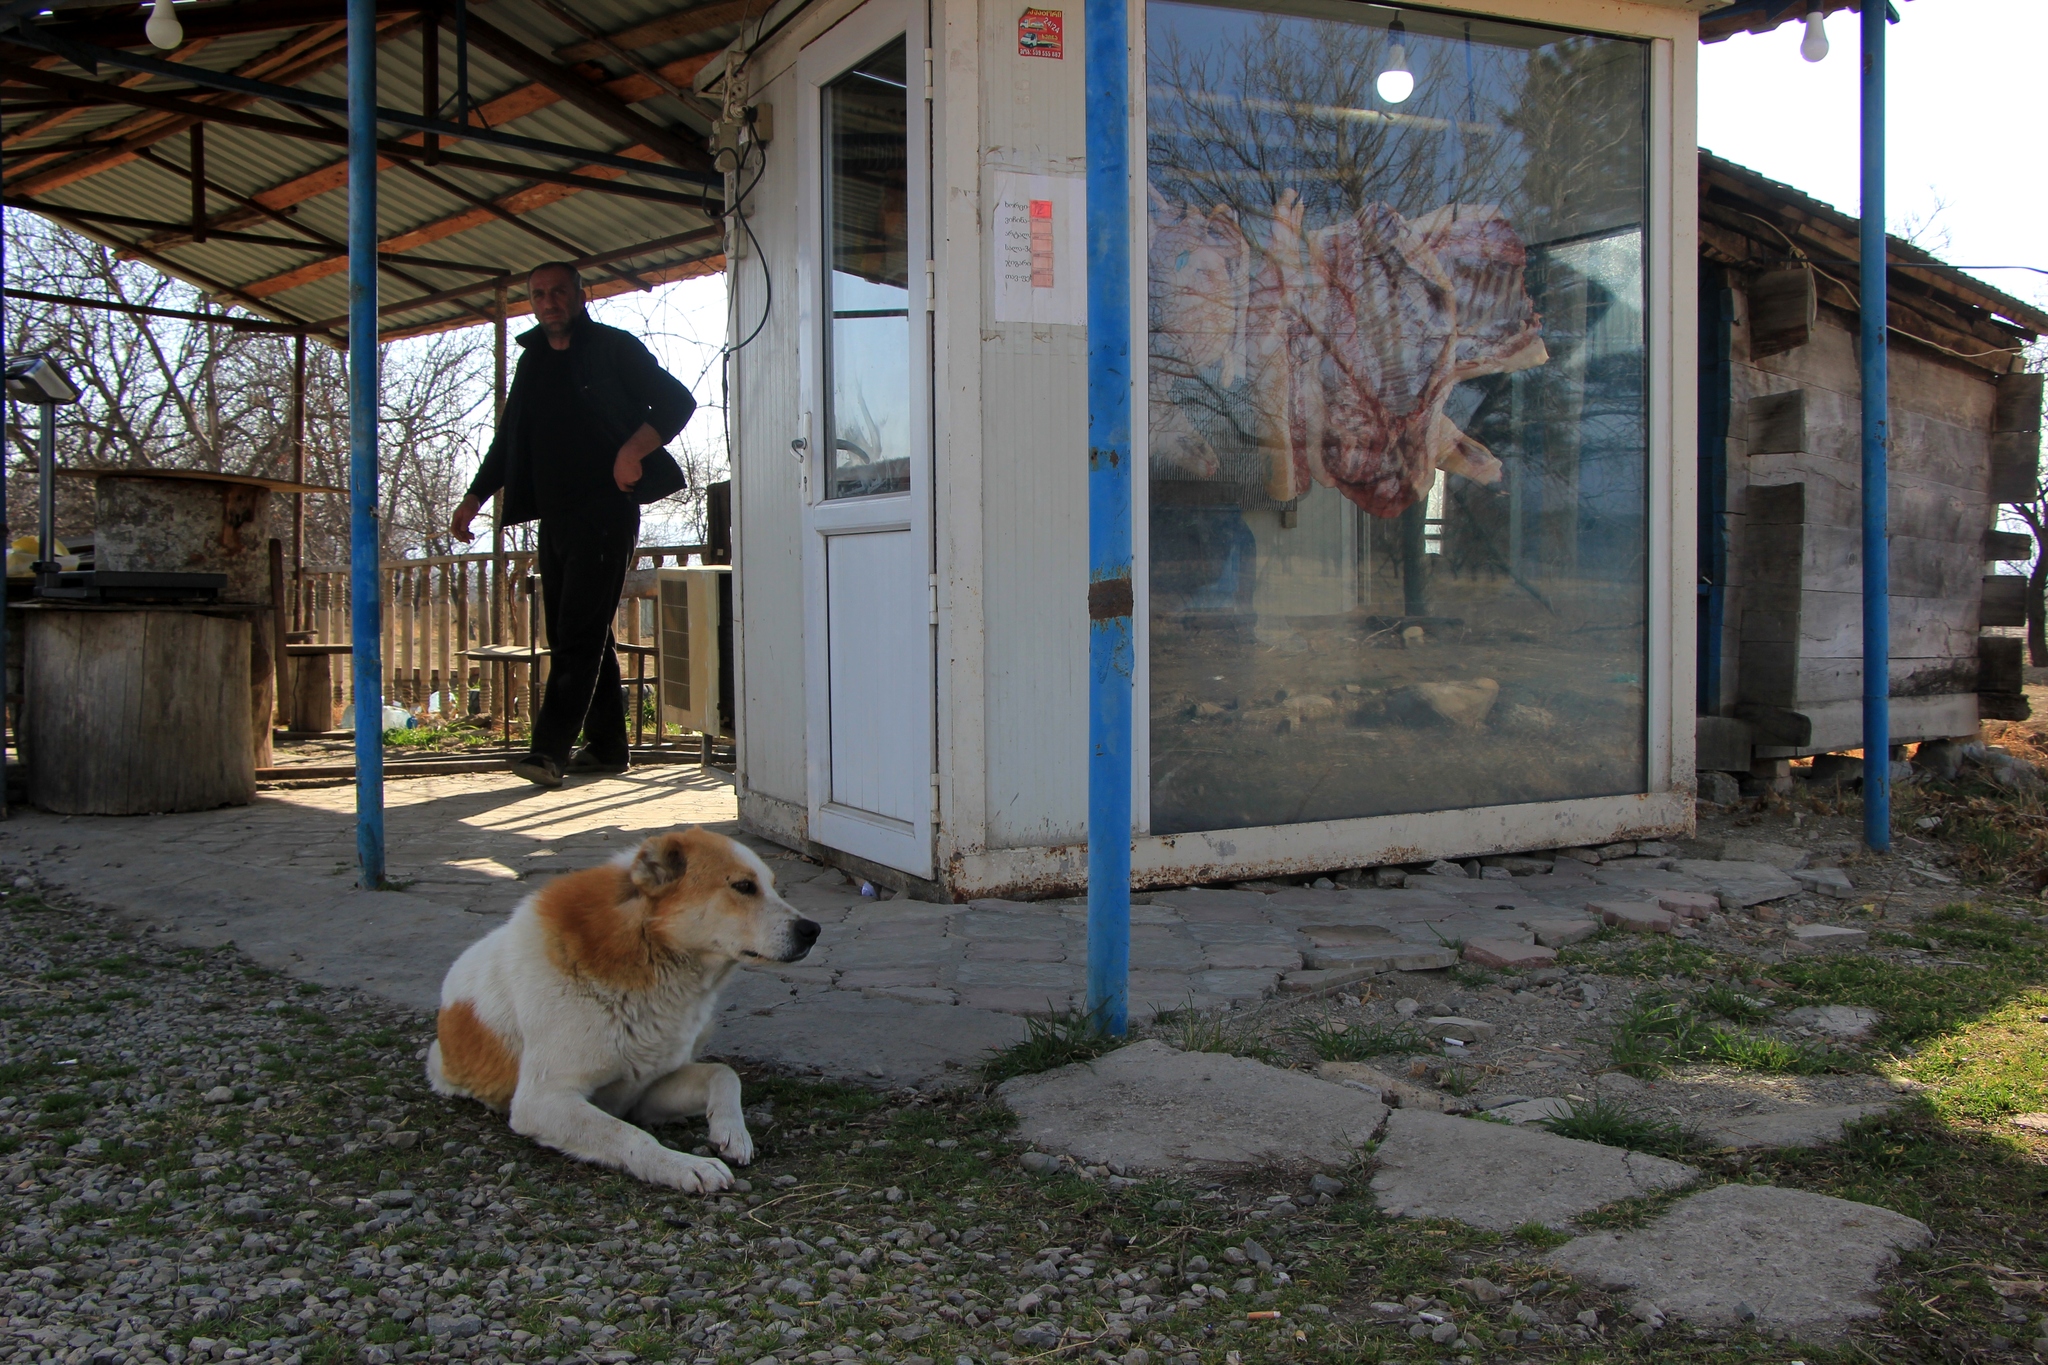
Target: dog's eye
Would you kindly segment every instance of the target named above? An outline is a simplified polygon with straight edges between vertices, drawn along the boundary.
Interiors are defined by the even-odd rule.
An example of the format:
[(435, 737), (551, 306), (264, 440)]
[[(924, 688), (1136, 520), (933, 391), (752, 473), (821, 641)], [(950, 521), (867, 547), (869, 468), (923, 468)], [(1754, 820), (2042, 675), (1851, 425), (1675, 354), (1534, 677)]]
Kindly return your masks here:
[(757, 883), (750, 879), (744, 879), (731, 884), (731, 889), (744, 896), (752, 896), (758, 893)]

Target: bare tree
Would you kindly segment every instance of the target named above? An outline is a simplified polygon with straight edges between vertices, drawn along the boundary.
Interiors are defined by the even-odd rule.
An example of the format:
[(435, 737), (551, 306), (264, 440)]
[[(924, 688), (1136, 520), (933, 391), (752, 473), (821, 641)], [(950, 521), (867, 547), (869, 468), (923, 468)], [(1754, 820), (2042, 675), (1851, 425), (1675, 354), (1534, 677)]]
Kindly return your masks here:
[[(272, 477), (291, 474), (291, 338), (211, 323), (146, 317), (11, 298), (4, 317), (10, 352), (55, 355), (82, 392), (79, 404), (59, 410), (59, 464), (66, 467), (199, 469)], [(385, 556), (447, 551), (445, 522), (476, 463), (476, 447), (490, 420), (491, 337), (472, 328), (383, 347), (380, 367), (382, 535)], [(227, 316), (200, 292), (94, 242), (26, 214), (7, 218), (9, 280), (43, 292)], [(343, 355), (316, 343), (307, 354), (305, 465), (307, 481), (341, 487), (348, 483), (347, 374)], [(35, 500), (34, 420), (15, 404), (6, 428), (15, 457), (7, 461), (9, 520), (22, 525)], [(307, 561), (334, 564), (347, 560), (348, 508), (340, 496), (307, 499)], [(67, 478), (59, 486), (59, 534), (87, 532), (92, 520), (90, 484)]]

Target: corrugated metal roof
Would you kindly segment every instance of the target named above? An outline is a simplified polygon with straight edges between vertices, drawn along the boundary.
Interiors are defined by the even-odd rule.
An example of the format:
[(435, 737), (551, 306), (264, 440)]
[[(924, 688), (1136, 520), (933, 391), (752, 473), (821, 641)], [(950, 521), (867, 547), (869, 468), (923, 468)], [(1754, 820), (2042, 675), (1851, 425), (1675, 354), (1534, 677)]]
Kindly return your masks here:
[[(382, 332), (395, 337), (484, 321), (502, 277), (517, 296), (532, 265), (564, 257), (584, 261), (591, 292), (597, 296), (723, 269), (715, 173), (704, 147), (712, 107), (699, 97), (678, 98), (554, 12), (551, 3), (687, 92), (695, 72), (738, 33), (751, 5), (722, 0), (683, 6), (668, 0), (495, 0), (471, 4), (468, 64), (470, 101), (491, 130), (692, 172), (697, 183), (472, 140), (443, 140), (445, 152), (544, 173), (580, 172), (585, 183), (569, 186), (523, 175), (389, 158), (378, 178)], [(345, 329), (347, 205), (343, 147), (219, 121), (246, 114), (336, 131), (340, 116), (221, 92), (167, 74), (133, 73), (102, 62), (97, 73), (32, 46), (33, 37), (3, 43), (9, 104), (0, 111), (7, 206), (34, 211), (155, 264), (217, 297), (339, 342)], [(204, 0), (176, 6), (188, 39), (175, 53), (158, 53), (141, 38), (142, 8), (63, 9), (38, 21), (41, 34), (277, 83), (335, 99), (345, 95), (343, 0)], [(422, 111), (426, 27), (419, 4), (379, 0), (379, 105), (413, 115)], [(192, 107), (210, 106), (204, 138), (208, 241), (192, 241)], [(455, 14), (444, 10), (439, 30), (441, 118), (457, 118)], [(652, 149), (634, 137), (630, 116), (649, 124)], [(385, 142), (421, 140), (387, 124)], [(617, 191), (637, 186), (659, 197), (629, 197)]]

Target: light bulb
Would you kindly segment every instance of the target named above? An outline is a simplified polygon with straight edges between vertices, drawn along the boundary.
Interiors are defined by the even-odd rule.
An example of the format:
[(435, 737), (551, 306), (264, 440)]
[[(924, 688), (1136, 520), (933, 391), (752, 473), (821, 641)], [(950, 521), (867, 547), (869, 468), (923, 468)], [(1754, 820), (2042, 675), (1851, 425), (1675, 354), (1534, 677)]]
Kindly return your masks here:
[(1378, 75), (1376, 81), (1376, 90), (1381, 99), (1390, 104), (1400, 104), (1411, 96), (1415, 84), (1413, 74), (1407, 69), (1404, 46), (1397, 43), (1391, 47), (1388, 64)]
[(1823, 14), (1818, 7), (1809, 10), (1804, 19), (1805, 33), (1800, 45), (1800, 54), (1808, 63), (1818, 63), (1828, 55), (1830, 47), (1825, 31)]
[(152, 45), (163, 50), (174, 50), (182, 43), (184, 35), (181, 24), (174, 13), (172, 0), (154, 0), (153, 10), (145, 25), (145, 35)]

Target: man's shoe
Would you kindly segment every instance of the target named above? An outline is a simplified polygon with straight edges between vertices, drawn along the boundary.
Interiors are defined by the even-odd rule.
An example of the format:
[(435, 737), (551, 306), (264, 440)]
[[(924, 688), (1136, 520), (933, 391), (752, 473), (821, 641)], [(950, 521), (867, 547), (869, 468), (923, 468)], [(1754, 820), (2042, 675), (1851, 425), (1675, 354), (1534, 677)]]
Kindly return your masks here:
[(510, 766), (513, 773), (543, 788), (555, 789), (563, 786), (563, 770), (550, 758), (542, 754), (528, 753), (514, 760)]
[(609, 761), (594, 756), (589, 746), (575, 750), (567, 766), (567, 771), (575, 773), (607, 774), (614, 775), (628, 772), (631, 761), (627, 758)]

